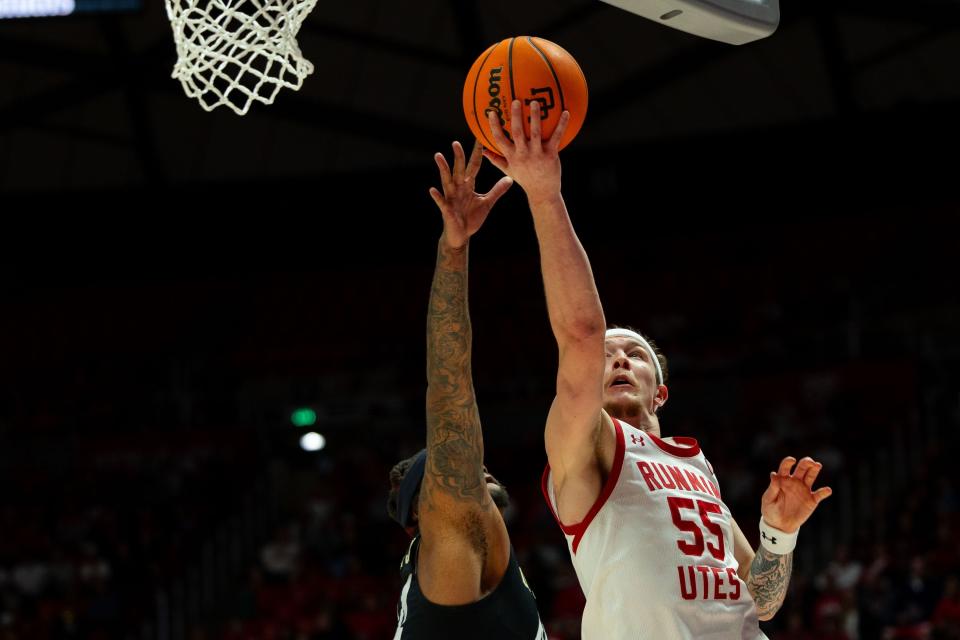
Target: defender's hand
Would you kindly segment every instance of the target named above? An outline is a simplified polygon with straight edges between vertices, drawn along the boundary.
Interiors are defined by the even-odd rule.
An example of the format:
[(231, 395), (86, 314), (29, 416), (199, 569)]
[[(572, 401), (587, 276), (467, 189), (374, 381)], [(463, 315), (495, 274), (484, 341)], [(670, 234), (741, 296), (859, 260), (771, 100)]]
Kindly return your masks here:
[(465, 154), (460, 142), (453, 142), (454, 166), (452, 172), (442, 153), (435, 154), (435, 160), (439, 169), (443, 193), (434, 187), (430, 187), (430, 194), (440, 210), (444, 221), (443, 240), (452, 248), (459, 249), (465, 246), (470, 238), (482, 225), (494, 204), (506, 192), (514, 180), (508, 177), (501, 178), (487, 194), (479, 194), (474, 191), (476, 176), (482, 162), (482, 147), (476, 142), (469, 161), (465, 163)]

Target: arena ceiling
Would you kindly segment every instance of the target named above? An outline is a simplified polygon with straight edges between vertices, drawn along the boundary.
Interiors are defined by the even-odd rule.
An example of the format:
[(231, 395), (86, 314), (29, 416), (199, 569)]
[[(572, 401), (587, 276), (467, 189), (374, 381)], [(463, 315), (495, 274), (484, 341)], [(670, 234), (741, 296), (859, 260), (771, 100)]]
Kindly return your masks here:
[(255, 105), (245, 118), (223, 109), (205, 113), (170, 76), (176, 53), (162, 2), (152, 0), (139, 13), (0, 21), (0, 189), (17, 192), (151, 186), (183, 186), (251, 180), (300, 179), (327, 174), (423, 166), (425, 154), (445, 147), (451, 138), (468, 138), (460, 103), (461, 83), (472, 60), (489, 44), (509, 35), (532, 34), (556, 41), (575, 55), (585, 72), (592, 94), (587, 121), (572, 154), (630, 153), (645, 147), (705, 138), (734, 146), (738, 138), (870, 120), (882, 131), (888, 121), (909, 136), (911, 113), (919, 113), (925, 135), (952, 128), (960, 101), (960, 3), (926, 0), (897, 3), (860, 0), (783, 0), (781, 25), (773, 37), (740, 47), (703, 40), (632, 15), (597, 0), (420, 0), (404, 3), (382, 0), (320, 1), (300, 32), (300, 49), (317, 67), (300, 92), (282, 91), (274, 106)]

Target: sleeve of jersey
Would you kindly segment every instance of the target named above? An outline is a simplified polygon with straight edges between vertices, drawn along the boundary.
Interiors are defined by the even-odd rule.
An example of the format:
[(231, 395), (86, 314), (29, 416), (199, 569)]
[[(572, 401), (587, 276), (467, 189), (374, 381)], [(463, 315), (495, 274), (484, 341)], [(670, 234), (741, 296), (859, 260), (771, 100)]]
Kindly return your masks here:
[(625, 450), (625, 440), (622, 427), (619, 421), (614, 421), (616, 445), (612, 467), (598, 497), (584, 518), (577, 524), (567, 525), (562, 522), (558, 513), (551, 472), (549, 463), (546, 467), (542, 479), (541, 488), (547, 503), (556, 521), (566, 536), (573, 538), (570, 542), (572, 551), (575, 554), (586, 530), (595, 517), (610, 497), (618, 481), (623, 465)]
[(563, 524), (559, 517), (555, 497), (550, 466), (547, 463), (542, 477), (541, 488), (545, 499), (555, 520), (566, 536), (576, 536), (580, 525), (579, 524), (568, 526)]
[(704, 456), (704, 461), (709, 474), (708, 478), (713, 484), (716, 488), (719, 495), (720, 494), (722, 500), (722, 494), (719, 482), (715, 473), (714, 468), (710, 462)]

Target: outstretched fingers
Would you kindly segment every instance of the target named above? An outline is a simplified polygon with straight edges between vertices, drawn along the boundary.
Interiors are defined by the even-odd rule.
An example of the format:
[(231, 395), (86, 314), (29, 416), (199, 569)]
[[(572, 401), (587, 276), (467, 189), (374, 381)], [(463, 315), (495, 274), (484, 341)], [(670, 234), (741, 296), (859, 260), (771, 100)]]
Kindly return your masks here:
[(808, 473), (816, 464), (812, 458), (808, 457), (803, 457), (796, 466), (792, 475), (793, 478), (804, 481)]
[(813, 497), (817, 505), (824, 500), (832, 495), (832, 489), (829, 487), (822, 487), (813, 493)]
[(491, 134), (493, 141), (502, 154), (510, 154), (514, 149), (514, 144), (509, 140), (504, 132), (500, 122), (499, 114), (492, 109), (487, 111), (487, 116)]
[(565, 110), (560, 117), (557, 125), (546, 144), (547, 151), (554, 153), (559, 151), (559, 147), (570, 120), (570, 112)]
[(802, 479), (806, 486), (811, 489), (816, 479), (823, 467), (822, 463), (814, 461), (805, 474)]
[(791, 476), (790, 472), (796, 462), (796, 458), (790, 456), (786, 456), (781, 462), (778, 469), (778, 475), (785, 477)]
[(445, 222), (451, 217), (451, 212), (447, 202), (443, 194), (439, 190), (432, 186), (429, 190), (429, 194), (439, 209)]
[(527, 150), (530, 143), (527, 140), (523, 124), (522, 104), (520, 100), (513, 100), (511, 104), (511, 115), (510, 128), (514, 146), (517, 152), (521, 153)]
[(505, 176), (498, 181), (487, 193), (482, 196), (487, 206), (493, 206), (497, 201), (513, 184), (513, 179), (507, 176)]
[(434, 158), (440, 172), (441, 184), (445, 193), (450, 193), (453, 185), (451, 170), (443, 154), (439, 152), (435, 154)]
[(454, 157), (454, 164), (452, 176), (455, 181), (462, 182), (465, 176), (464, 174), (466, 162), (464, 149), (463, 148), (459, 141), (454, 141), (452, 145)]
[(506, 175), (508, 172), (508, 162), (504, 157), (488, 149), (483, 149), (483, 155), (488, 161)]
[(465, 179), (469, 181), (475, 179), (482, 163), (483, 155), (483, 147), (476, 139), (465, 171)]
[(542, 122), (541, 119), (541, 106), (539, 100), (533, 100), (530, 104), (530, 144), (533, 149), (538, 149), (541, 145)]

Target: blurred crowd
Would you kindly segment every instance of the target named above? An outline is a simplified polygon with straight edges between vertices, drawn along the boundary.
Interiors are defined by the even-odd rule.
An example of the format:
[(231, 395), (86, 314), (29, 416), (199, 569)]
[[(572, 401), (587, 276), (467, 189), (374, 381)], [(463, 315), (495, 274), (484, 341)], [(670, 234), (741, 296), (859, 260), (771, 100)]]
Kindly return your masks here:
[[(331, 297), (354, 300), (331, 315), (323, 299), (307, 302), (304, 283), (167, 288), (153, 331), (137, 348), (126, 324), (100, 329), (93, 313), (74, 341), (50, 342), (51, 364), (10, 342), (0, 399), (0, 640), (44, 638), (366, 640), (393, 637), (399, 588), (399, 565), (410, 539), (385, 513), (389, 468), (423, 446), (423, 325), (429, 268), (407, 273), (419, 289), (385, 289), (375, 305), (366, 305), (366, 292), (342, 276)], [(627, 291), (634, 276), (601, 259), (594, 262), (610, 321), (637, 325), (657, 339), (671, 363), (671, 395), (661, 417), (663, 434), (696, 437), (717, 473), (724, 499), (753, 545), (765, 479), (782, 457), (811, 455), (825, 464), (818, 482), (835, 490), (800, 532), (790, 590), (782, 610), (762, 628), (778, 640), (960, 639), (960, 491), (953, 468), (960, 418), (960, 348), (949, 320), (958, 303), (891, 263), (877, 272), (851, 258), (836, 278), (837, 263), (812, 262), (798, 275), (789, 256), (777, 258), (771, 248), (756, 260), (781, 260), (767, 270), (734, 264), (713, 271), (678, 265), (648, 285), (659, 309), (648, 311), (613, 291)], [(540, 494), (543, 420), (551, 399), (555, 359), (534, 260), (485, 265), (471, 299), (475, 312), (475, 380), (483, 423), (487, 466), (510, 491), (507, 527), (551, 640), (578, 639), (583, 598), (563, 538)], [(327, 447), (303, 452), (289, 412), (301, 404), (313, 407)], [(317, 324), (336, 320), (352, 326), (393, 328), (359, 340)], [(738, 252), (734, 237), (689, 239), (690, 256), (719, 244)], [(184, 296), (205, 321), (180, 320), (171, 304)], [(21, 324), (53, 323), (43, 306)], [(145, 310), (158, 291), (129, 292)], [(80, 337), (97, 330), (100, 342), (83, 352)], [(356, 277), (372, 280), (389, 276), (372, 270)], [(283, 300), (292, 300), (286, 315), (273, 311)], [(162, 333), (178, 321), (182, 333)]]

